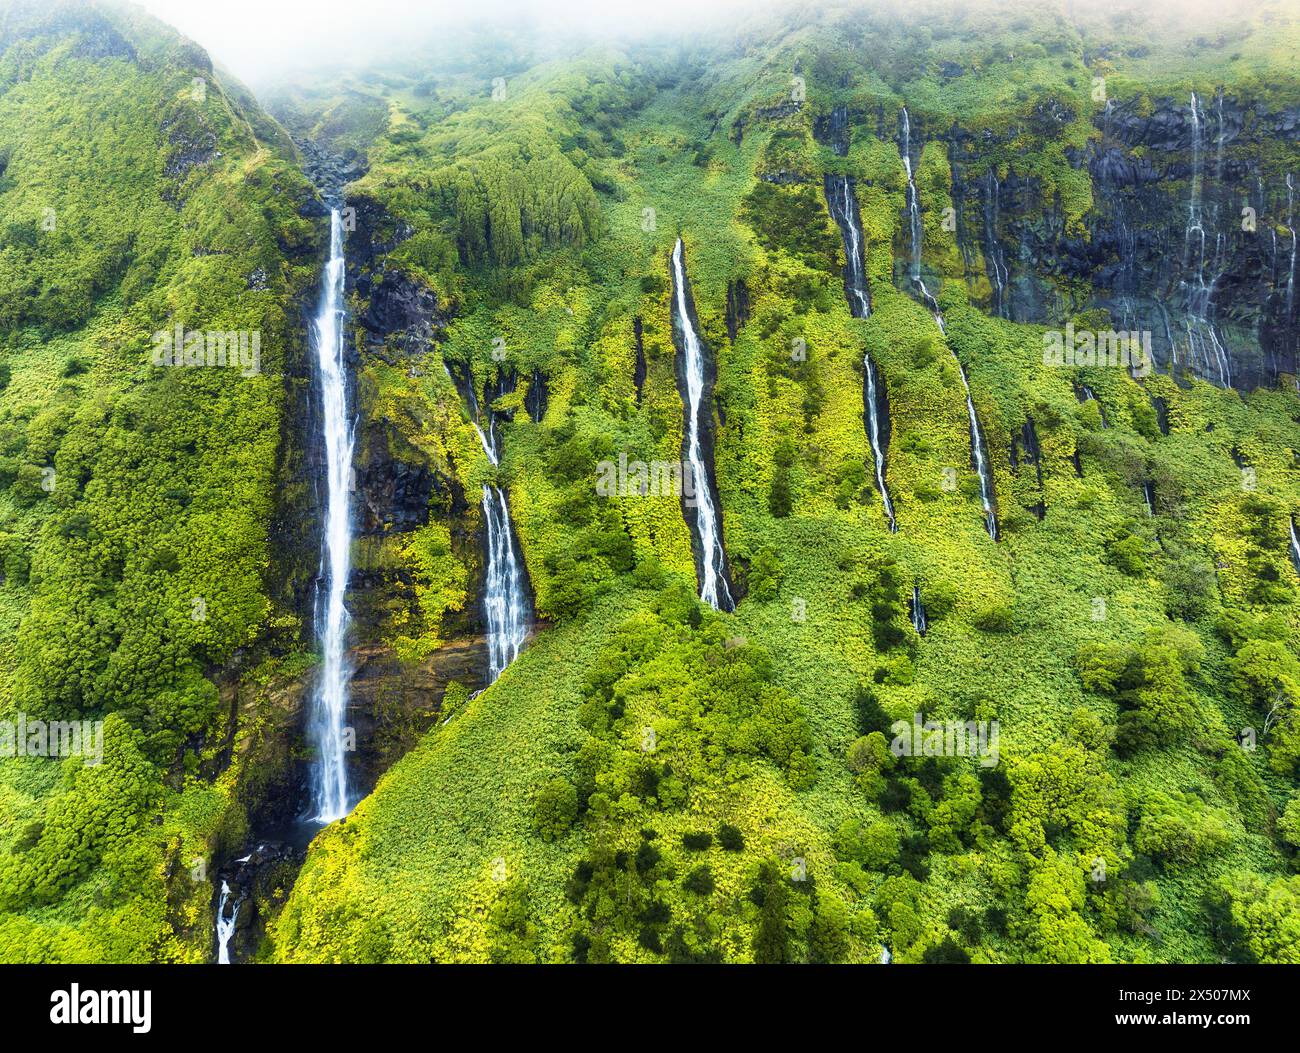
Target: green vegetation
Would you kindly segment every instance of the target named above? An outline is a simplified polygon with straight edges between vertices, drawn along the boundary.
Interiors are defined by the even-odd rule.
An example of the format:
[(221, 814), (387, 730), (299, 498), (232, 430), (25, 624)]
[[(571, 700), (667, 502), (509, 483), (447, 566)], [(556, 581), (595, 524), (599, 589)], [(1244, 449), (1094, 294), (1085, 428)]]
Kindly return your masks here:
[[(204, 960), (211, 884), (190, 875), (212, 858), (224, 827), (242, 821), (232, 793), (239, 767), (214, 780), (244, 662), (266, 655), (275, 618), (287, 618), (269, 596), (270, 522), (276, 510), (278, 440), (286, 399), (284, 365), (302, 355), (295, 300), (313, 282), (316, 228), (298, 215), (310, 192), (291, 154), (253, 129), (272, 125), (215, 76), (202, 52), (145, 18), (97, 8), (72, 25), (33, 6), (6, 10), (7, 34), (0, 49), (0, 207), (7, 220), (0, 237), (0, 542), (0, 718), (104, 720), (104, 763), (16, 758), (0, 760), (0, 960)], [(155, 331), (187, 329), (260, 332), (261, 373), (246, 376), (240, 368), (159, 368), (152, 363)]]
[[(370, 655), (392, 657), (396, 686), (414, 683), (471, 640), (481, 569), (479, 487), (504, 485), (539, 617), (537, 635), (494, 685), (451, 683), (432, 727), (345, 820), (321, 830), (257, 957), (274, 962), (876, 962), (1155, 962), (1300, 960), (1300, 578), (1286, 556), (1287, 521), (1300, 511), (1300, 415), (1295, 393), (1043, 365), (1043, 327), (992, 318), (981, 246), (944, 223), (956, 179), (978, 180), (947, 131), (995, 140), (992, 166), (1039, 186), (1060, 236), (1084, 238), (1098, 202), (1079, 154), (1094, 135), (1093, 76), (1124, 98), (1164, 97), (1214, 76), (1246, 98), (1297, 99), (1295, 71), (1279, 59), (1297, 24), (1256, 26), (1221, 65), (1177, 40), (1142, 52), (1140, 23), (1071, 26), (1047, 3), (1004, 15), (953, 14), (937, 2), (907, 21), (876, 13), (756, 19), (735, 42), (651, 43), (541, 55), (513, 38), (281, 92), (272, 108), (295, 134), (369, 162), (346, 196), (360, 217), (353, 319), (368, 318), (380, 276), (407, 281), (438, 304), (434, 336), (356, 337), (361, 477), (401, 462), (435, 480), (419, 526), (375, 529), (357, 544), (357, 567), (384, 584), (356, 628)], [(210, 951), (210, 886), (187, 881), (189, 863), (240, 843), (254, 755), (307, 666), (271, 524), (304, 511), (291, 423), (303, 349), (296, 305), (312, 288), (321, 237), (299, 162), (273, 122), (207, 70), (205, 102), (188, 97), (196, 52), (116, 15), (105, 24), (151, 60), (81, 56), (74, 38), (33, 27), (0, 57), (0, 202), (15, 220), (0, 233), (0, 719), (8, 712), (107, 718), (104, 765), (0, 760), (0, 959), (203, 959)], [(699, 604), (689, 533), (677, 493), (597, 494), (601, 462), (680, 460), (683, 415), (674, 370), (667, 255), (681, 235), (703, 336), (716, 363), (714, 463), (739, 608), (728, 615)], [(206, 329), (261, 329), (262, 374), (151, 367), (149, 334), (178, 320)], [(926, 253), (947, 332), (906, 289), (905, 179), (894, 134), (904, 102), (913, 121)], [(853, 319), (843, 298), (841, 238), (822, 197), (825, 173), (854, 176), (873, 313)], [(887, 530), (863, 419), (863, 352), (878, 364), (890, 408), (888, 479), (900, 530)], [(952, 756), (890, 748), (915, 718), (998, 728), (991, 752)], [(502, 464), (489, 465), (446, 368), (500, 388)], [(958, 360), (965, 366), (993, 465), (1002, 539), (984, 532)], [(1010, 445), (1031, 416), (1041, 449), (1042, 484)], [(849, 112), (850, 148), (837, 156), (823, 132), (835, 106)], [(524, 406), (535, 374), (549, 395), (540, 422)], [(930, 615), (924, 639), (908, 619), (914, 586)], [(1049, 275), (1062, 304), (1084, 303), (1086, 291)], [(75, 140), (51, 131), (69, 121), (94, 130)], [(1151, 398), (1168, 403), (1169, 435), (1158, 428)], [(81, 151), (116, 158), (85, 175)], [(1245, 489), (1234, 450), (1255, 470)]]

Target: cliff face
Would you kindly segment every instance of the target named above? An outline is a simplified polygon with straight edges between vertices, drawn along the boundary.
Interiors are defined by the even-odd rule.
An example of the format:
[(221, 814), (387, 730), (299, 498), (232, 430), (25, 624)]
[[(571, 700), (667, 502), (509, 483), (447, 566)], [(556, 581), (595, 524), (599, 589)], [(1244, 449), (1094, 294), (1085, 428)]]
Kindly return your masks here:
[(1067, 151), (1068, 164), (1088, 176), (1093, 202), (1077, 230), (1068, 229), (1059, 198), (1046, 193), (1041, 180), (997, 165), (1005, 143), (1019, 132), (973, 134), (955, 125), (940, 134), (950, 153), (958, 238), (971, 292), (988, 312), (1011, 320), (1056, 325), (1068, 314), (1102, 308), (1118, 330), (1150, 331), (1157, 368), (1247, 390), (1297, 373), (1295, 162), (1285, 151), (1300, 133), (1300, 106), (1270, 108), (1268, 101), (1221, 90), (1209, 96), (1109, 101), (1091, 118), (1094, 134), (1084, 149)]
[[(357, 729), (357, 766), (362, 787), (367, 788), (432, 725), (450, 683), (470, 692), (483, 687), (488, 667), (482, 614), (479, 510), (435, 432), (448, 422), (438, 419), (443, 411), (424, 394), (423, 382), (435, 342), (444, 337), (453, 313), (434, 291), (388, 259), (413, 233), (409, 226), (393, 218), (373, 199), (360, 195), (345, 199), (356, 228), (347, 235), (347, 284), (352, 324), (357, 433), (354, 504), (357, 531), (356, 556), (348, 594), (355, 673), (351, 686), (351, 715)], [(444, 593), (435, 604), (429, 597), (441, 589)]]

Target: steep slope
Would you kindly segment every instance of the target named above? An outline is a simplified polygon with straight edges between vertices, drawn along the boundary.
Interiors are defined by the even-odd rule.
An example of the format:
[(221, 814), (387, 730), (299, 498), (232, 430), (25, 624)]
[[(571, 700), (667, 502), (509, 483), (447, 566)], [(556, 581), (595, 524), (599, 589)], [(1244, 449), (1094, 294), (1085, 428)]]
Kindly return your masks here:
[[(1300, 412), (1284, 357), (1295, 317), (1278, 318), (1276, 276), (1223, 332), (1240, 355), (1240, 392), (1200, 380), (1203, 367), (1142, 376), (1107, 366), (1058, 367), (1043, 357), (1053, 327), (1092, 331), (1125, 323), (1094, 312), (1116, 286), (1090, 261), (1068, 274), (1022, 227), (1058, 247), (1107, 236), (1109, 167), (1088, 162), (1114, 148), (1092, 80), (1105, 75), (1127, 113), (1217, 86), (1263, 115), (1231, 148), (1271, 175), (1256, 210), (1264, 226), (1283, 227), (1276, 177), (1298, 158), (1266, 136), (1293, 109), (1295, 24), (1265, 12), (1240, 46), (1254, 65), (1210, 68), (1175, 42), (1155, 57), (1123, 61), (1124, 24), (1077, 29), (1044, 7), (1011, 15), (901, 19), (867, 11), (756, 20), (733, 40), (588, 52), (502, 75), (488, 63), (375, 88), (390, 116), (351, 195), (378, 251), (354, 284), (358, 318), (374, 318), (393, 292), (435, 310), (378, 333), (361, 362), (368, 427), (384, 422), (389, 456), (467, 491), (488, 477), (505, 481), (543, 626), (519, 660), (479, 696), (448, 688), (438, 725), (347, 820), (318, 838), (271, 939), (277, 960), (812, 960), (1041, 961), (1295, 959), (1300, 950), (1284, 928), (1295, 834), (1297, 576), (1287, 559), (1288, 520), (1300, 504)], [(729, 557), (743, 600), (732, 616), (700, 608), (687, 512), (669, 471), (681, 454), (682, 405), (673, 374), (668, 253), (682, 235), (700, 327), (716, 368), (714, 455)], [(419, 532), (394, 528), (382, 542), (391, 575), (418, 583), (392, 616), (418, 631), (416, 657), (437, 663), (443, 632), (477, 597), (474, 512), (434, 498)], [(919, 712), (922, 720), (998, 722), (996, 757), (899, 756), (888, 747)], [(822, 195), (826, 174), (854, 177), (872, 313), (856, 318), (845, 301), (843, 242)], [(888, 476), (899, 533), (882, 517), (863, 414), (863, 351), (879, 365), (890, 419)], [(910, 107), (925, 283), (937, 294), (944, 330), (914, 294), (900, 123)], [(503, 414), (501, 468), (484, 458), (453, 378), (471, 376)], [(1144, 221), (1165, 231), (1186, 223), (1188, 167), (1174, 144)], [(965, 369), (992, 466), (1000, 541), (983, 524), (960, 369)], [(979, 168), (1033, 188), (977, 235)], [(1014, 280), (1054, 294), (999, 300), (993, 284), (1012, 236), (1025, 240)], [(1180, 280), (1136, 258), (1142, 295), (1159, 303)], [(414, 560), (410, 539), (437, 530), (439, 571)], [(930, 619), (923, 639), (908, 616), (916, 588)], [(995, 144), (979, 163), (959, 155), (966, 143)]]
[[(102, 721), (102, 763), (19, 755), (0, 760), (0, 960), (204, 960), (210, 955), (212, 870), (243, 835), (246, 809), (288, 783), (289, 747), (273, 738), (297, 719), (266, 695), (285, 665), (302, 667), (295, 593), (306, 583), (290, 530), (275, 536), (277, 517), (302, 521), (302, 452), (287, 412), (305, 391), (299, 299), (311, 285), (319, 240), (312, 197), (285, 135), (197, 47), (135, 10), (101, 5), (19, 3), (0, 10), (0, 397), (0, 718), (6, 721)], [(175, 359), (163, 341), (183, 334)]]

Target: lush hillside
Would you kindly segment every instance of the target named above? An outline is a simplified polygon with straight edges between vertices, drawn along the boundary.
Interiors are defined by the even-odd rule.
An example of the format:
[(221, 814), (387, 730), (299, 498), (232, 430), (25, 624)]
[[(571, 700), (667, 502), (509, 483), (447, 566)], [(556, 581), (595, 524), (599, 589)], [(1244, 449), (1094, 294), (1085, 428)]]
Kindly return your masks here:
[[(104, 763), (0, 760), (0, 960), (205, 960), (213, 955), (213, 873), (285, 832), (300, 809), (310, 645), (302, 617), (319, 542), (304, 317), (326, 247), (316, 188), (344, 209), (356, 439), (351, 631), (359, 804), (298, 856), (276, 848), (239, 914), (235, 956), (262, 962), (1300, 962), (1300, 564), (1287, 549), (1300, 498), (1293, 185), (1300, 172), (1300, 23), (1278, 3), (1150, 43), (1146, 22), (1123, 8), (1068, 22), (1054, 2), (972, 14), (928, 4), (779, 9), (711, 33), (554, 47), (519, 26), (266, 92), (266, 113), (195, 48), (142, 17), (112, 9), (18, 9), (0, 29), (0, 546), (0, 714), (105, 720)], [(736, 611), (700, 603), (697, 513), (670, 482), (690, 445), (682, 330), (669, 256), (679, 236), (706, 358), (705, 438)], [(494, 683), (486, 662), (487, 486), (506, 496), (535, 624), (528, 646)], [(151, 334), (179, 323), (194, 329), (261, 331), (261, 369), (155, 367)], [(1154, 371), (1052, 362), (1043, 350), (1068, 323), (1071, 331), (1150, 330)], [(915, 716), (997, 729), (979, 757), (896, 747)], [(846, 245), (825, 194), (843, 176), (861, 229), (869, 316), (846, 301)], [(884, 514), (864, 412), (865, 355), (876, 367), (895, 533)], [(986, 531), (963, 375), (992, 473), (998, 538)], [(906, 109), (921, 259), (900, 142)]]
[[(317, 229), (302, 213), (312, 198), (286, 136), (192, 44), (143, 16), (113, 8), (19, 4), (0, 11), (0, 445), (0, 715), (6, 720), (103, 720), (102, 764), (11, 755), (0, 763), (0, 960), (203, 960), (208, 953), (211, 884), (206, 868), (223, 835), (241, 837), (242, 811), (233, 799), (241, 768), (229, 765), (241, 679), (267, 658), (273, 627), (285, 648), (298, 647), (289, 583), (272, 574), (272, 523), (287, 479), (286, 370), (301, 372), (302, 338), (297, 301), (316, 277)], [(202, 367), (156, 365), (156, 331), (200, 331)], [(231, 349), (225, 366), (207, 366), (207, 332), (258, 334)]]
[[(403, 276), (435, 292), (436, 306), (411, 325), (434, 324), (436, 341), (411, 340), (408, 324), (372, 333), (360, 366), (364, 413), (390, 430), (385, 452), (459, 481), (470, 495), (491, 472), (446, 369), (503, 392), (505, 482), (544, 628), (497, 684), (455, 708), (346, 820), (318, 837), (266, 951), (276, 960), (876, 961), (885, 945), (901, 961), (1295, 960), (1296, 571), (1287, 558), (1287, 517), (1300, 505), (1294, 365), (1256, 389), (1224, 390), (1182, 368), (1136, 380), (1120, 369), (1045, 366), (1045, 323), (1097, 327), (1100, 278), (1008, 251), (1026, 291), (1014, 312), (995, 308), (985, 255), (1020, 222), (1008, 215), (985, 241), (978, 188), (989, 164), (1047, 238), (1090, 240), (1111, 214), (1085, 152), (1110, 147), (1093, 78), (1106, 77), (1114, 109), (1152, 114), (1199, 89), (1259, 114), (1295, 113), (1295, 23), (1261, 22), (1228, 64), (1176, 40), (1154, 57), (1128, 22), (1079, 30), (1035, 9), (970, 24), (859, 15), (761, 22), (718, 44), (604, 49), (523, 65), (493, 97), (494, 66), (385, 78), (367, 89), (388, 106), (388, 128), (368, 145), (369, 172), (349, 190), (383, 250), (357, 282), (361, 317)], [(716, 460), (728, 555), (745, 598), (730, 616), (692, 604), (691, 537), (674, 494), (599, 496), (600, 461), (676, 461), (683, 437), (670, 327), (668, 252), (680, 232), (704, 335), (716, 359)], [(999, 762), (892, 756), (890, 723), (925, 718), (999, 721)], [(866, 238), (872, 317), (851, 319), (840, 279), (844, 251), (821, 192), (824, 172), (853, 175)], [(910, 293), (905, 190), (897, 133), (902, 105), (910, 106), (925, 237), (924, 269), (945, 313), (946, 338)], [(892, 421), (887, 472), (900, 530), (887, 532), (863, 422), (863, 350), (881, 367)], [(1260, 226), (1287, 232), (1283, 179), (1297, 155), (1245, 127), (1230, 149), (1267, 179)], [(956, 357), (966, 366), (993, 463), (1002, 539), (984, 533)], [(1166, 176), (1159, 224), (1185, 221), (1188, 146), (1175, 143), (1164, 158), (1139, 147)], [(389, 574), (420, 573), (400, 528), (381, 541)], [(455, 580), (478, 581), (480, 553), (443, 544)], [(397, 616), (433, 637), (439, 623), (420, 599)], [(914, 583), (931, 616), (924, 639), (908, 623)], [(474, 500), (442, 520), (475, 537)], [(847, 112), (848, 151), (834, 149), (835, 108)], [(538, 382), (550, 395), (540, 422), (525, 408)], [(1261, 313), (1276, 309), (1275, 287), (1263, 282)]]

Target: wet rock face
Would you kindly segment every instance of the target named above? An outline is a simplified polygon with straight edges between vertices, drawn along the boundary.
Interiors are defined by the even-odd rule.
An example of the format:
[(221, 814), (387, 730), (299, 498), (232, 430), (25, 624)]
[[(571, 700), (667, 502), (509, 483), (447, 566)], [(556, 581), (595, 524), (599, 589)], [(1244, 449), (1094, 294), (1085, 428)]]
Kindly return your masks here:
[(356, 729), (358, 749), (351, 760), (358, 786), (368, 791), (386, 771), (438, 722), (443, 698), (449, 685), (455, 682), (472, 692), (486, 687), (488, 663), (487, 639), (480, 631), (449, 639), (426, 659), (415, 665), (398, 660), (386, 646), (365, 646), (354, 649), (355, 671), (350, 685), (351, 699), (348, 717)]
[(536, 423), (540, 423), (545, 415), (549, 400), (548, 378), (539, 369), (534, 369), (528, 390), (525, 396), (525, 407), (531, 419)]
[(829, 146), (837, 156), (846, 156), (848, 152), (850, 131), (847, 107), (842, 105), (832, 109), (828, 115), (815, 119), (813, 127), (814, 138), (819, 142)]
[(296, 143), (302, 154), (304, 170), (312, 184), (317, 187), (323, 198), (331, 207), (343, 207), (342, 193), (345, 186), (365, 174), (367, 167), (363, 159), (350, 150), (341, 154), (335, 153), (311, 141), (301, 141)]
[(1169, 435), (1170, 431), (1168, 412), (1168, 403), (1163, 397), (1157, 396), (1152, 398), (1152, 404), (1156, 414), (1158, 428), (1162, 435)]
[(742, 278), (727, 282), (726, 326), (730, 342), (734, 343), (741, 328), (747, 323), (750, 313), (750, 295), (746, 282)]
[[(1116, 330), (1150, 333), (1155, 368), (1245, 389), (1278, 383), (1280, 375), (1296, 372), (1300, 332), (1290, 231), (1298, 220), (1295, 186), (1300, 177), (1275, 161), (1277, 140), (1294, 143), (1300, 126), (1300, 107), (1268, 111), (1256, 101), (1221, 93), (1196, 100), (1166, 98), (1145, 109), (1133, 102), (1109, 103), (1092, 117), (1098, 137), (1068, 159), (1090, 177), (1094, 206), (1083, 218), (1087, 233), (1066, 231), (1060, 201), (1048, 199), (1037, 179), (1010, 174), (1000, 179), (992, 165), (1005, 152), (1006, 136), (987, 131), (975, 135), (955, 126), (944, 133), (953, 163), (957, 232), (971, 285), (987, 297), (986, 310), (1016, 320), (1061, 326), (1067, 315), (1095, 308), (1107, 309)], [(1028, 123), (1046, 134), (1062, 114), (1040, 106)], [(1084, 299), (1064, 290), (1081, 286), (1091, 291)]]
[(428, 523), (431, 498), (436, 488), (443, 492), (447, 485), (445, 480), (436, 480), (430, 468), (413, 457), (408, 461), (395, 458), (391, 450), (402, 442), (394, 425), (388, 419), (367, 423), (363, 440), (357, 482), (359, 531), (363, 534), (378, 535), (393, 531), (403, 532), (415, 530)]
[(409, 225), (393, 218), (377, 203), (363, 196), (347, 204), (355, 229), (347, 235), (347, 284), (349, 293), (366, 304), (356, 315), (356, 322), (364, 334), (365, 350), (391, 364), (398, 364), (398, 359), (422, 356), (434, 341), (442, 340), (452, 314), (441, 305), (435, 292), (403, 272), (387, 266), (385, 256), (413, 234)]
[(443, 337), (448, 319), (440, 310), (437, 297), (431, 290), (400, 272), (388, 271), (379, 276), (377, 281), (368, 283), (370, 287), (369, 305), (357, 321), (366, 330), (368, 349), (380, 354), (386, 345), (395, 347), (406, 355), (417, 356), (427, 350), (432, 342)]
[(215, 883), (213, 910), (219, 905), (222, 881), (230, 887), (230, 897), (238, 907), (229, 947), (232, 963), (247, 962), (254, 958), (265, 934), (268, 922), (283, 905), (305, 855), (301, 846), (273, 840), (257, 843), (237, 860), (233, 860), (219, 871)]

